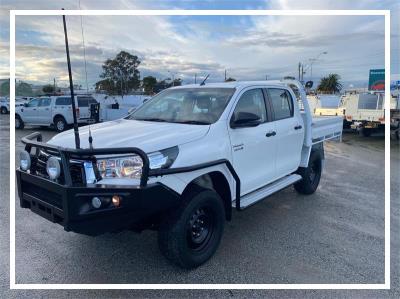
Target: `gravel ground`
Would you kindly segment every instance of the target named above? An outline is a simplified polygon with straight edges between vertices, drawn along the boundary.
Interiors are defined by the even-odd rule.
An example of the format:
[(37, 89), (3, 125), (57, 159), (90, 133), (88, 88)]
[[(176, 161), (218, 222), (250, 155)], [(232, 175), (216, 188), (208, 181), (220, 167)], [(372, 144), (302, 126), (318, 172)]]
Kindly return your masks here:
[[(227, 223), (221, 245), (214, 257), (207, 263), (196, 270), (188, 271), (182, 270), (168, 263), (158, 251), (155, 232), (107, 234), (95, 238), (66, 232), (59, 225), (51, 223), (26, 209), (21, 209), (16, 198), (16, 283), (362, 283), (384, 283), (384, 136), (361, 137), (352, 133), (345, 133), (342, 143), (330, 142), (326, 144), (326, 166), (318, 191), (310, 196), (303, 196), (296, 193), (293, 188), (288, 188), (242, 212), (234, 212), (232, 221)], [(0, 298), (35, 297), (95, 297), (118, 298), (127, 296), (172, 298), (181, 297), (248, 297), (329, 298), (333, 297), (364, 298), (399, 297), (399, 173), (400, 167), (399, 144), (393, 141), (391, 148), (392, 191), (391, 204), (391, 239), (392, 255), (391, 264), (392, 290), (362, 291), (270, 290), (266, 291), (211, 290), (142, 291), (138, 290), (90, 291), (19, 291), (9, 291), (9, 121), (7, 116), (1, 115), (0, 122), (1, 162), (0, 173), (1, 199), (0, 212), (0, 269), (4, 269), (0, 275)], [(17, 151), (22, 148), (19, 139), (33, 130), (16, 131)], [(49, 130), (42, 130), (46, 140), (55, 134)]]

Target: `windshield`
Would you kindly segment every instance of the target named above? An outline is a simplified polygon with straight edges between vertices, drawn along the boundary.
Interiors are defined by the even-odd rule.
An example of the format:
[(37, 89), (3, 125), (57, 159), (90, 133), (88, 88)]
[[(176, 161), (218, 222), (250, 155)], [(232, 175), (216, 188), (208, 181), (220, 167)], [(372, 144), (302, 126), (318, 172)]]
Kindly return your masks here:
[(321, 108), (333, 108), (335, 109), (339, 107), (340, 105), (340, 97), (338, 96), (326, 96), (320, 95), (320, 104)]
[(129, 119), (149, 121), (154, 121), (206, 125), (211, 124), (217, 121), (221, 115), (235, 90), (234, 88), (181, 88), (179, 89), (173, 89), (165, 90), (146, 102), (133, 113), (126, 118)]

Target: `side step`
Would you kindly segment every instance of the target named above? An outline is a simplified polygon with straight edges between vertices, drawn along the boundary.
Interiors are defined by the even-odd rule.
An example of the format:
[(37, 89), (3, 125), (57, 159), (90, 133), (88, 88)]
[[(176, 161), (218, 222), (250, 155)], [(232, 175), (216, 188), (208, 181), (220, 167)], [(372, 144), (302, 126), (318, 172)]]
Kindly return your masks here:
[[(274, 182), (252, 192), (241, 197), (240, 202), (240, 209), (244, 209), (256, 203), (278, 191), (302, 179), (301, 175), (296, 174), (292, 174), (284, 177)], [(232, 207), (236, 207), (235, 201), (232, 202)]]

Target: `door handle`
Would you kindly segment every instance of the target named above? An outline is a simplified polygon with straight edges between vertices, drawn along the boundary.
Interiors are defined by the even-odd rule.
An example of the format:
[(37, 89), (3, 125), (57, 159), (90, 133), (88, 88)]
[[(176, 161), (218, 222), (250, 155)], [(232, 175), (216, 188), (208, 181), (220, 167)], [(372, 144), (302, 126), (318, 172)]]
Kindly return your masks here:
[(300, 125), (298, 125), (293, 128), (296, 130), (302, 129), (302, 126)]
[(273, 131), (266, 133), (266, 135), (264, 136), (269, 137), (277, 135), (276, 134), (276, 132), (274, 131)]

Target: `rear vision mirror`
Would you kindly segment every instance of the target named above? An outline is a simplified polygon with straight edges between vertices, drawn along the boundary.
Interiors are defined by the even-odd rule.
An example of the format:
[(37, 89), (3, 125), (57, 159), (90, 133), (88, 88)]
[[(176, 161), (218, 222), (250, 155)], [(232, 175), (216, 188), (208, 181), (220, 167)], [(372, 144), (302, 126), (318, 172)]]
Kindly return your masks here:
[(253, 127), (258, 126), (261, 122), (261, 120), (259, 116), (255, 114), (246, 112), (240, 112), (232, 118), (231, 125), (232, 128), (249, 127)]

